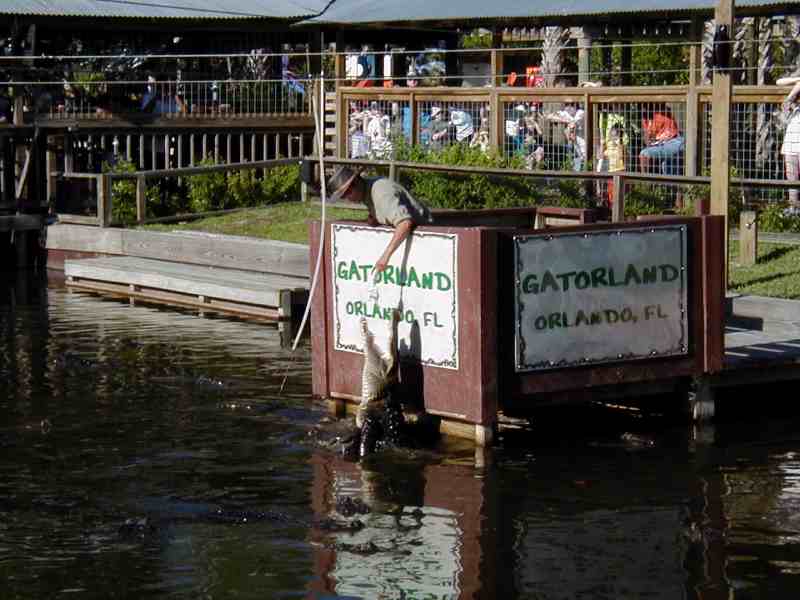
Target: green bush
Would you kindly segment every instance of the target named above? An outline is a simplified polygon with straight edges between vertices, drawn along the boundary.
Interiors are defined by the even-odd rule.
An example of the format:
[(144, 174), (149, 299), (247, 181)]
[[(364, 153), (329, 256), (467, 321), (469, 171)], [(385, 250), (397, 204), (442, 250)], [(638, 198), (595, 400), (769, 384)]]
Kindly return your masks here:
[[(524, 177), (497, 177), (483, 174), (453, 175), (427, 171), (409, 171), (402, 172), (402, 182), (414, 196), (426, 202), (430, 207), (456, 209), (493, 208), (528, 206), (536, 204), (541, 198), (534, 179)], [(446, 165), (520, 169), (524, 167), (524, 161), (519, 157), (506, 158), (495, 154), (486, 154), (478, 148), (471, 148), (463, 144), (454, 144), (440, 150), (428, 150), (419, 146), (411, 146), (402, 142), (395, 143), (396, 160)]]
[[(123, 180), (114, 180), (111, 185), (112, 191), (112, 221), (124, 225), (135, 223), (137, 218), (136, 199), (136, 181), (128, 179)], [(103, 162), (102, 169), (103, 173), (136, 173), (136, 167), (132, 162), (125, 160), (119, 160), (114, 163)], [(160, 201), (161, 190), (159, 185), (148, 182), (146, 193), (146, 218), (154, 215), (153, 209), (155, 204)]]
[[(189, 203), (189, 208), (194, 212), (204, 212), (226, 208), (226, 199), (228, 188), (226, 174), (221, 171), (194, 175), (187, 178), (187, 183)], [(208, 158), (199, 162), (197, 166), (212, 166), (216, 163), (212, 159)]]
[(268, 204), (300, 200), (300, 166), (295, 164), (274, 167), (265, 171), (264, 175), (261, 181), (261, 202)]
[[(785, 232), (800, 233), (800, 217), (795, 215), (788, 215), (783, 213), (786, 207), (786, 203), (769, 203), (758, 215), (758, 223), (761, 230), (771, 232)], [(738, 224), (738, 220), (730, 222)]]
[(263, 194), (261, 183), (257, 177), (255, 169), (248, 169), (228, 174), (227, 183), (228, 200), (226, 208), (247, 207), (256, 206), (262, 204)]

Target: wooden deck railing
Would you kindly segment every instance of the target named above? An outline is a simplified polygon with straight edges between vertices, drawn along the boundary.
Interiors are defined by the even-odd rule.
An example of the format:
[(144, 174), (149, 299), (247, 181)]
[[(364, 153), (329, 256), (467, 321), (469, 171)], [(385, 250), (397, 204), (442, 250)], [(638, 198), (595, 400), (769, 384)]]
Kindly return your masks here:
[[(708, 86), (685, 85), (653, 87), (521, 88), (496, 87), (478, 88), (338, 88), (337, 93), (336, 156), (340, 158), (393, 158), (396, 147), (391, 141), (402, 138), (405, 144), (431, 147), (429, 121), (433, 112), (468, 114), (472, 129), (471, 139), (457, 139), (459, 129), (452, 123), (444, 144), (470, 143), (507, 157), (518, 156), (540, 169), (562, 172), (571, 150), (562, 125), (547, 117), (571, 104), (584, 112), (582, 125), (585, 148), (582, 169), (594, 169), (604, 141), (603, 114), (614, 113), (621, 117), (626, 126), (626, 171), (639, 171), (639, 153), (645, 146), (641, 129), (643, 113), (663, 106), (672, 114), (685, 140), (683, 152), (675, 157), (666, 174), (694, 176), (706, 173), (710, 169), (711, 115), (712, 89)], [(731, 164), (739, 177), (768, 180), (783, 179), (783, 163), (779, 150), (783, 134), (777, 116), (789, 88), (777, 86), (734, 86), (729, 126), (731, 134)], [(388, 138), (373, 148), (360, 148), (358, 136), (367, 135), (368, 125), (360, 126), (376, 116), (384, 120)], [(537, 121), (542, 130), (526, 148), (522, 139), (527, 119)], [(532, 149), (541, 144), (545, 160), (534, 161)], [(484, 140), (474, 140), (480, 130)]]

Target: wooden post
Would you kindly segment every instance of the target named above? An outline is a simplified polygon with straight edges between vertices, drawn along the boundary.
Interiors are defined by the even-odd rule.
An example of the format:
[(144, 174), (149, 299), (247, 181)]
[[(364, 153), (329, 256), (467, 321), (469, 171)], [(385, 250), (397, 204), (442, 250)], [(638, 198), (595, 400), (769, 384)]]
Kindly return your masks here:
[(66, 132), (64, 135), (64, 169), (65, 173), (70, 173), (74, 172), (74, 138), (71, 132)]
[(591, 80), (590, 74), (591, 66), (591, 52), (592, 38), (586, 35), (586, 30), (583, 28), (583, 36), (577, 38), (578, 48), (578, 79), (579, 83)]
[(343, 86), (346, 74), (346, 69), (344, 49), (345, 49), (344, 38), (344, 31), (340, 29), (336, 33), (335, 53), (334, 62), (335, 90), (338, 91), (339, 87)]
[(98, 222), (100, 227), (106, 227), (110, 225), (112, 212), (111, 207), (112, 198), (111, 197), (111, 178), (110, 174), (97, 175), (97, 212)]
[(702, 61), (702, 48), (700, 44), (704, 27), (702, 19), (693, 18), (690, 28), (690, 40), (692, 44), (689, 51), (689, 70), (688, 89), (686, 99), (686, 107), (685, 142), (685, 175), (690, 176), (696, 176), (698, 171), (699, 117), (700, 113), (699, 100), (697, 89)]
[[(711, 214), (724, 215), (726, 220), (725, 229), (725, 249), (724, 256), (726, 277), (725, 282), (727, 287), (727, 267), (728, 261), (727, 238), (728, 226), (727, 222), (730, 178), (729, 167), (731, 94), (732, 90), (730, 69), (715, 69), (713, 79), (711, 162)], [(734, 21), (734, 0), (719, 0), (715, 13), (715, 22), (717, 26), (726, 25), (732, 36)]]
[(621, 67), (620, 80), (622, 85), (625, 86), (630, 85), (632, 77), (631, 78), (632, 60), (632, 53), (631, 40), (625, 40), (622, 42), (621, 55)]
[(499, 154), (502, 152), (502, 143), (504, 132), (504, 122), (503, 107), (496, 89), (490, 90), (490, 114), (492, 118), (490, 126), (490, 148)]
[(605, 85), (614, 85), (612, 77), (613, 71), (613, 58), (611, 41), (606, 38), (602, 42), (603, 47), (602, 49), (603, 79)]
[(757, 258), (758, 235), (757, 214), (755, 211), (742, 211), (740, 215), (739, 238), (740, 249), (739, 254), (739, 264), (743, 266), (752, 266), (756, 264)]
[(502, 31), (494, 30), (492, 38), (491, 65), (493, 86), (498, 87), (503, 85), (504, 81), (504, 57), (501, 49), (502, 45)]
[(136, 181), (136, 202), (137, 222), (142, 223), (146, 217), (146, 180), (144, 176), (138, 175)]
[(624, 189), (625, 181), (623, 177), (619, 175), (614, 175), (612, 178), (613, 187), (612, 202), (612, 222), (624, 222)]
[(412, 127), (411, 138), (411, 143), (413, 147), (419, 143), (419, 133), (418, 110), (416, 100), (416, 94), (412, 91), (409, 95), (409, 104), (411, 115), (411, 123)]

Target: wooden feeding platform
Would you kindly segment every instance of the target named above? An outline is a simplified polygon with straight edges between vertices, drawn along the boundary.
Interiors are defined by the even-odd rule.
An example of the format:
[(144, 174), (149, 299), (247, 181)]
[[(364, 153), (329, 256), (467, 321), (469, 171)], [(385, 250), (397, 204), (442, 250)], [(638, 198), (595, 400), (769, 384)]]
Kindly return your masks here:
[(135, 300), (179, 306), (267, 320), (285, 321), (292, 319), (292, 306), (306, 303), (307, 289), (298, 285), (298, 280), (283, 276), (125, 256), (66, 261), (64, 270), (69, 288), (127, 297)]
[[(364, 318), (379, 347), (388, 341), (392, 308), (402, 307), (396, 342), (401, 359), (398, 395), (441, 419), (441, 431), (489, 444), (500, 415), (524, 416), (546, 405), (635, 396), (646, 403), (647, 397), (675, 391), (675, 407), (703, 421), (714, 415), (714, 390), (727, 386), (800, 377), (800, 330), (765, 324), (761, 331), (726, 329), (724, 278), (724, 217), (668, 217), (625, 223), (598, 223), (571, 215), (576, 225), (537, 229), (517, 211), (462, 215), (455, 223), (437, 219), (436, 226), (418, 227), (406, 245), (398, 249), (377, 286), (368, 279), (371, 267), (391, 237), (392, 229), (364, 227), (360, 222), (327, 223), (320, 283), (312, 305), (313, 394), (330, 400), (338, 414), (359, 401), (363, 348), (358, 323)], [(313, 223), (311, 256), (315, 256), (320, 224)]]
[(48, 238), (48, 268), (63, 268), (67, 286), (74, 289), (127, 298), (137, 301), (165, 304), (270, 321), (289, 322), (294, 314), (306, 304), (308, 292), (308, 249), (305, 245), (195, 232), (159, 232), (70, 225), (58, 225), (50, 228)]

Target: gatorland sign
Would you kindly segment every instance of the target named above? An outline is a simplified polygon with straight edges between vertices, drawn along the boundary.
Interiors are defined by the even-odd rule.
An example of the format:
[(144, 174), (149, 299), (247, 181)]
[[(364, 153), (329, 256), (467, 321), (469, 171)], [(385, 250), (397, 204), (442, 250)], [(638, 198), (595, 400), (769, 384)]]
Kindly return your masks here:
[(392, 229), (334, 224), (332, 238), (333, 322), (334, 349), (362, 353), (363, 345), (359, 324), (361, 317), (365, 318), (379, 348), (386, 349), (394, 309), (400, 309), (397, 337), (399, 355), (429, 366), (458, 369), (457, 239), (455, 235), (417, 231), (395, 252), (387, 269), (373, 278), (373, 267), (392, 237)]
[(686, 226), (657, 226), (644, 228), (606, 230), (587, 233), (514, 236), (516, 289), (515, 294), (515, 367), (517, 372), (588, 365), (686, 354), (688, 350), (686, 242)]

